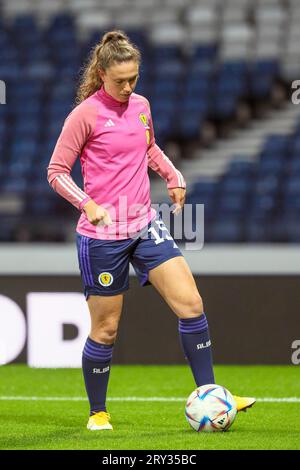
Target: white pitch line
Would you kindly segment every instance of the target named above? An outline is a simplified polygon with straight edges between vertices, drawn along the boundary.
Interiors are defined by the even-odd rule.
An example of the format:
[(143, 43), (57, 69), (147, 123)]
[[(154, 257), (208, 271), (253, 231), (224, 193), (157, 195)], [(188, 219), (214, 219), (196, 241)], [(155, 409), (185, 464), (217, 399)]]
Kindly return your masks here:
[(280, 402), (287, 403), (300, 403), (300, 398), (298, 397), (291, 397), (277, 398), (267, 397), (265, 398), (257, 398), (257, 402), (263, 402), (268, 403), (266, 402), (275, 403), (282, 403)]
[[(0, 396), (0, 401), (66, 401), (85, 401), (88, 399), (85, 397), (58, 397), (18, 396)], [(126, 402), (185, 402), (188, 398), (180, 397), (111, 397), (107, 399), (107, 401)], [(257, 402), (270, 403), (300, 403), (300, 397), (265, 397), (261, 398), (256, 398)]]

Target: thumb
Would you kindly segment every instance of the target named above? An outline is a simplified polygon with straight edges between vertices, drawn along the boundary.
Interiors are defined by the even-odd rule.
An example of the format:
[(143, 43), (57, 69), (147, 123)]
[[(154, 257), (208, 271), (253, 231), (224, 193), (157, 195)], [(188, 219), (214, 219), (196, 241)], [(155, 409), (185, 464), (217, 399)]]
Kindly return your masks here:
[(103, 218), (103, 221), (105, 225), (111, 225), (112, 223), (112, 221), (110, 215), (108, 211), (105, 211), (105, 214)]
[(173, 191), (172, 195), (172, 199), (174, 203), (174, 209), (172, 211), (173, 214), (178, 215), (180, 213), (181, 209), (180, 199), (180, 195), (178, 191)]
[(180, 213), (181, 209), (181, 205), (177, 202), (176, 201), (174, 209), (172, 211), (173, 214), (178, 215)]

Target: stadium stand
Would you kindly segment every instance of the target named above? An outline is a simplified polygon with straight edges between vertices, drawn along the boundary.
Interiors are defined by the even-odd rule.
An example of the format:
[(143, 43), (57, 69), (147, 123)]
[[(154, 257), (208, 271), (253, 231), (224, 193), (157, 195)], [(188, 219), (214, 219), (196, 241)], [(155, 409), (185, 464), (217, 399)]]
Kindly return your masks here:
[[(300, 134), (299, 113), (293, 112), (292, 123), (286, 132), (269, 132), (268, 120), (288, 106), (290, 81), (300, 77), (300, 57), (298, 47), (300, 15), (300, 5), (297, 1), (271, 0), (101, 0), (55, 0), (49, 1), (21, 0), (3, 0), (0, 4), (0, 79), (5, 82), (7, 91), (6, 104), (0, 106), (0, 205), (1, 241), (67, 241), (76, 211), (51, 191), (46, 180), (46, 167), (65, 118), (72, 108), (80, 71), (89, 50), (105, 31), (114, 28), (123, 28), (141, 50), (143, 58), (141, 77), (135, 92), (145, 95), (151, 102), (157, 142), (166, 152), (172, 143), (178, 149), (179, 161), (190, 184), (198, 179), (191, 188), (187, 203), (205, 203), (206, 242), (299, 242), (300, 232), (296, 217), (300, 210)], [(239, 159), (226, 150), (227, 157), (212, 179), (203, 178), (198, 170), (205, 159), (206, 145), (216, 149), (222, 139), (233, 142), (241, 125), (251, 127), (252, 119), (259, 119), (258, 127), (266, 125), (258, 146), (250, 144), (252, 154), (250, 162), (242, 140)], [(80, 184), (80, 169), (78, 164), (74, 170), (74, 179)], [(211, 151), (212, 166), (220, 157), (220, 153)], [(71, 220), (69, 224), (60, 224), (65, 219)], [(54, 213), (57, 225), (51, 220)], [(234, 159), (228, 166), (228, 157)]]

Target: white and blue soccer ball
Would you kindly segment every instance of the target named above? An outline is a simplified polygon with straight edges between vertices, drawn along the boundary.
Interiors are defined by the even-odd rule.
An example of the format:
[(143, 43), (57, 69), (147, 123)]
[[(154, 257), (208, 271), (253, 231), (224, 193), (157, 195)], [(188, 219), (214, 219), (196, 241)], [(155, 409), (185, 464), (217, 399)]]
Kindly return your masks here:
[(225, 387), (215, 384), (206, 384), (195, 389), (190, 395), (187, 400), (185, 410), (185, 415), (189, 423), (193, 429), (199, 432), (206, 432), (227, 431), (234, 421), (237, 413), (236, 405), (233, 396)]

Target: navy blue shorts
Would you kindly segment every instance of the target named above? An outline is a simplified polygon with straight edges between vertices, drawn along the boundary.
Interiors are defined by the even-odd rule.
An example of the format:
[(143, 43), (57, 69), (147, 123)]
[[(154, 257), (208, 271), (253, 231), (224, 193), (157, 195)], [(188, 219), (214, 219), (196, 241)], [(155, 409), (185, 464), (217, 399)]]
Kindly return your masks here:
[(159, 215), (158, 215), (140, 232), (139, 237), (122, 240), (101, 240), (90, 238), (77, 233), (77, 245), (79, 264), (86, 299), (91, 295), (101, 295), (105, 296), (116, 295), (129, 289), (129, 263), (131, 263), (142, 286), (150, 284), (148, 279), (149, 271), (167, 260), (178, 256), (182, 256), (182, 254)]

